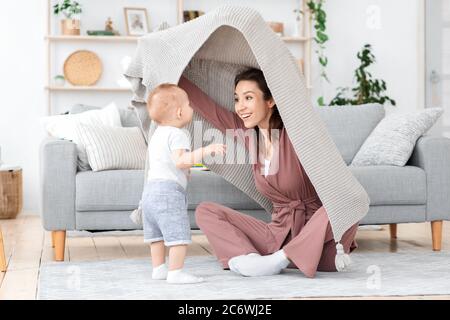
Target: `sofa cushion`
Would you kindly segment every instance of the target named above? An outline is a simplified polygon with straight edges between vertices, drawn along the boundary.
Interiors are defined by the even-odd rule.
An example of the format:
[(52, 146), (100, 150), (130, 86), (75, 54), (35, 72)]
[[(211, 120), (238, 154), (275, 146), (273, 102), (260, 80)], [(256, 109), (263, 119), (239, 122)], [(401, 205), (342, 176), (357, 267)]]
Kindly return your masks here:
[(85, 148), (89, 163), (93, 171), (99, 171), (115, 169), (122, 169), (137, 170), (145, 168), (145, 161), (147, 153), (147, 147), (143, 136), (139, 128), (135, 127), (117, 127), (97, 125), (93, 126), (85, 124), (78, 124), (76, 129), (79, 140)]
[(378, 165), (389, 165), (404, 166), (407, 162), (411, 155), (415, 146), (417, 139), (430, 129), (442, 114), (444, 110), (441, 108), (427, 108), (418, 112), (396, 112), (388, 116), (381, 121), (366, 140), (354, 158), (351, 164), (355, 166)]
[(347, 165), (351, 163), (352, 160), (366, 139), (377, 125), (383, 118), (385, 114), (384, 106), (377, 104), (365, 104), (367, 105), (331, 106), (315, 107), (326, 126), (330, 135), (337, 147)]
[(137, 207), (142, 195), (144, 175), (144, 170), (107, 170), (98, 172), (88, 171), (78, 172), (76, 176), (76, 211), (100, 211), (133, 210)]
[[(137, 207), (141, 197), (143, 188), (143, 170), (109, 170), (97, 172), (87, 171), (78, 173), (76, 177), (76, 211), (114, 211), (133, 210)], [(349, 168), (368, 193), (371, 201), (371, 206), (382, 205), (413, 205), (426, 203), (426, 176), (424, 171), (420, 168), (412, 166), (399, 167), (395, 166), (374, 166), (356, 167), (350, 166)], [(199, 171), (193, 170), (188, 186), (188, 195), (189, 209), (194, 210), (201, 201), (213, 201), (238, 210), (255, 210), (262, 209), (259, 205), (218, 175), (210, 171)]]
[(359, 167), (349, 166), (350, 170), (365, 189), (370, 197), (370, 206), (383, 205), (417, 205), (426, 203), (426, 175), (424, 170), (418, 167), (410, 166), (399, 167), (393, 166), (378, 165), (372, 166)]
[[(134, 210), (138, 206), (143, 190), (143, 170), (108, 170), (96, 172), (88, 171), (79, 172), (76, 177), (76, 210), (81, 212), (84, 211), (111, 211)], [(192, 170), (191, 178), (188, 184), (188, 197), (189, 209), (195, 209), (198, 204), (203, 201), (213, 201), (224, 205), (233, 209), (252, 210), (262, 209), (259, 205), (228, 182), (216, 174), (210, 171), (200, 171)]]
[(54, 137), (73, 141), (77, 145), (78, 155), (78, 166), (80, 170), (89, 170), (90, 168), (86, 152), (85, 147), (80, 140), (76, 130), (77, 125), (81, 123), (95, 125), (102, 125), (118, 127), (122, 127), (119, 110), (114, 102), (103, 108), (96, 108), (83, 113), (73, 114), (66, 114), (43, 117), (42, 121), (48, 133)]

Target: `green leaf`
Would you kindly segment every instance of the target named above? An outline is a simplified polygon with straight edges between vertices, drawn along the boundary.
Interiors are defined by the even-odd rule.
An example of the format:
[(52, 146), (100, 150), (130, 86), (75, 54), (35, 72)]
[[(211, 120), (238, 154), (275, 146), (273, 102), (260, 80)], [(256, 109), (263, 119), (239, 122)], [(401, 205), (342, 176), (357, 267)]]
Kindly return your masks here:
[(324, 33), (320, 31), (317, 31), (317, 37), (323, 42), (324, 42), (328, 41), (329, 37)]
[(325, 105), (324, 100), (325, 99), (321, 96), (322, 97), (319, 97), (317, 101), (319, 106), (324, 106)]

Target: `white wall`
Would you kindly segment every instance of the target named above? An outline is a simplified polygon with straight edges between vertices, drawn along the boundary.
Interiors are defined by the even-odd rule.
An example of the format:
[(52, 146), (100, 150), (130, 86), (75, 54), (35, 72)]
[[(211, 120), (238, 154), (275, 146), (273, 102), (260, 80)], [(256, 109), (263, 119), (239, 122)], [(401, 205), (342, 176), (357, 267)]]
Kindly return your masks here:
[[(43, 38), (46, 33), (46, 0), (25, 0), (21, 1), (5, 1), (0, 12), (0, 37), (2, 41), (2, 50), (0, 50), (1, 94), (2, 98), (0, 108), (0, 143), (4, 162), (22, 166), (24, 171), (24, 212), (37, 212), (38, 204), (39, 173), (38, 152), (40, 142), (45, 135), (39, 124), (39, 118), (47, 113), (44, 87), (46, 83), (45, 54), (45, 42)], [(334, 86), (324, 91), (330, 99), (333, 95), (335, 86), (351, 85), (354, 70), (357, 64), (356, 53), (365, 43), (371, 43), (379, 63), (371, 70), (375, 76), (386, 80), (389, 90), (388, 94), (397, 101), (399, 109), (408, 110), (422, 108), (423, 104), (419, 97), (423, 96), (420, 78), (422, 61), (418, 48), (420, 44), (418, 26), (421, 0), (327, 0), (326, 8), (328, 13), (328, 33), (331, 39), (328, 45), (327, 54), (330, 60), (328, 72)], [(93, 9), (86, 10), (83, 19), (83, 28), (102, 28), (107, 17), (112, 16), (116, 28), (125, 33), (122, 7), (129, 6), (147, 7), (150, 14), (150, 23), (153, 29), (165, 19), (173, 25), (177, 16), (168, 13), (173, 11), (175, 0), (165, 1), (163, 6), (154, 1), (131, 0), (88, 0)], [(262, 16), (266, 19), (280, 19), (279, 11), (289, 12), (289, 6), (293, 6), (296, 0), (261, 0)], [(70, 97), (57, 94), (53, 99), (62, 106), (58, 111), (65, 111), (65, 105), (77, 99), (81, 102), (100, 105), (108, 102), (110, 97), (79, 94)], [(381, 29), (372, 29), (367, 27), (368, 16), (367, 8), (372, 5), (379, 6)], [(202, 4), (208, 5), (206, 1), (187, 0), (187, 8), (194, 9)], [(314, 99), (320, 92), (320, 85), (316, 81), (313, 93)], [(104, 47), (100, 53), (106, 59), (110, 59), (108, 53), (109, 47)], [(128, 96), (120, 93), (115, 99), (126, 103)], [(65, 51), (58, 51), (57, 64), (64, 58)], [(124, 55), (132, 51), (132, 46), (119, 49)], [(218, 4), (238, 2), (235, 0), (215, 0)], [(293, 21), (294, 16), (289, 13), (286, 22)], [(105, 77), (103, 85), (109, 85), (110, 77)], [(272, 10), (270, 3), (277, 4), (277, 10)], [(117, 68), (113, 73), (119, 76), (121, 68)], [(292, 26), (286, 25), (287, 33)], [(151, 15), (156, 12), (160, 15)]]
[(2, 46), (0, 52), (0, 90), (1, 94), (0, 111), (0, 143), (3, 161), (8, 164), (19, 165), (23, 168), (24, 186), (24, 211), (37, 211), (38, 205), (38, 146), (44, 135), (39, 127), (38, 118), (45, 114), (44, 97), (44, 81), (45, 67), (44, 42), (43, 37), (45, 33), (45, 10), (44, 1), (26, 0), (22, 1), (3, 1), (0, 13), (0, 39), (2, 39)]
[[(330, 36), (330, 40), (327, 44), (326, 55), (329, 59), (329, 65), (327, 72), (331, 81), (331, 85), (322, 85), (317, 73), (313, 81), (313, 97), (315, 102), (317, 97), (323, 94), (327, 97), (326, 101), (330, 101), (336, 94), (336, 88), (340, 86), (345, 87), (354, 85), (354, 71), (359, 64), (356, 54), (367, 43), (371, 44), (377, 61), (369, 70), (375, 78), (380, 78), (386, 81), (388, 89), (387, 94), (397, 102), (397, 108), (386, 107), (388, 113), (394, 110), (404, 111), (424, 108), (423, 81), (419, 80), (423, 77), (423, 54), (419, 50), (423, 50), (423, 30), (421, 12), (422, 0), (326, 0), (326, 10), (328, 14), (327, 32)], [(312, 70), (318, 70), (317, 61)]]

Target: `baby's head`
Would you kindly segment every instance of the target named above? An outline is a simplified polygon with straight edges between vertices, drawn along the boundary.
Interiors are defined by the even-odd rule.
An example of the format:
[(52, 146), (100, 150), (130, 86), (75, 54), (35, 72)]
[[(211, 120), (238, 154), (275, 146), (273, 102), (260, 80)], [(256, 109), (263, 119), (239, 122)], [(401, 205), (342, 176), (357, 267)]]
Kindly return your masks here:
[(190, 107), (188, 95), (185, 91), (176, 85), (165, 83), (156, 87), (149, 96), (147, 102), (147, 108), (150, 118), (160, 125), (167, 125), (182, 128), (192, 120), (193, 112), (192, 108)]

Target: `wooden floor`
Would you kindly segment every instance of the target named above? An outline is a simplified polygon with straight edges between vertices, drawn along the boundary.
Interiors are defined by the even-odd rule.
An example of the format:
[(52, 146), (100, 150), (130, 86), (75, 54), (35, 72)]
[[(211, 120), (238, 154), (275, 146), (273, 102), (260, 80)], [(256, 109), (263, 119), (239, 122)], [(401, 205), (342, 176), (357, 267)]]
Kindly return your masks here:
[[(14, 220), (0, 220), (0, 225), (3, 231), (6, 257), (8, 264), (8, 269), (6, 273), (0, 273), (0, 300), (7, 299), (35, 299), (40, 265), (53, 259), (53, 251), (51, 247), (51, 234), (43, 230), (39, 216), (20, 216)], [(93, 237), (67, 237), (65, 261), (88, 261), (118, 259), (129, 259), (149, 257), (149, 246), (144, 244), (142, 236), (99, 236)], [(390, 240), (388, 226), (383, 226), (383, 231), (359, 230), (357, 236), (358, 252), (395, 252), (402, 249), (431, 250), (431, 228), (429, 223), (422, 223), (418, 224), (404, 224), (398, 225), (398, 240)], [(212, 251), (205, 236), (201, 234), (193, 234), (193, 244), (189, 246), (188, 255), (210, 255)], [(450, 250), (450, 222), (444, 222), (442, 250)], [(450, 299), (450, 296), (409, 296), (407, 297), (395, 297), (395, 299)], [(386, 297), (387, 300), (393, 297)], [(375, 297), (379, 299), (384, 297)]]

